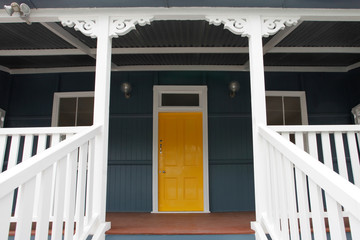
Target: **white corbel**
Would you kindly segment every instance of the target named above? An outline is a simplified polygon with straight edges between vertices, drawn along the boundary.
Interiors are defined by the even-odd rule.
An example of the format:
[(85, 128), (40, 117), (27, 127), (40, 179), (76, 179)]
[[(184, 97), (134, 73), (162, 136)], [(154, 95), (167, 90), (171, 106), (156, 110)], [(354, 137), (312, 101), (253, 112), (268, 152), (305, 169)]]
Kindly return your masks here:
[[(152, 16), (146, 16), (144, 17), (130, 17), (126, 18), (120, 17), (112, 17), (110, 21), (109, 37), (114, 38), (120, 36), (125, 35), (131, 31), (131, 30), (136, 29), (136, 24), (139, 24), (141, 26), (149, 25), (153, 18)], [(60, 18), (62, 25), (70, 28), (74, 27), (75, 30), (83, 33), (83, 34), (92, 38), (96, 38), (100, 34), (103, 32), (102, 29), (97, 29), (97, 22), (96, 18), (83, 19), (69, 18)]]
[(125, 35), (131, 31), (131, 30), (136, 29), (136, 24), (139, 24), (140, 26), (144, 26), (148, 24), (153, 20), (153, 16), (145, 16), (147, 17), (131, 18), (120, 18), (122, 17), (116, 18), (112, 18), (110, 28), (110, 37), (114, 37), (116, 38), (119, 36)]
[(78, 31), (82, 32), (84, 35), (89, 36), (92, 38), (96, 38), (97, 37), (96, 26), (96, 20), (94, 19), (80, 19), (68, 18), (64, 19), (60, 18), (61, 22), (63, 26), (66, 26), (72, 28), (73, 26), (75, 30)]
[[(224, 23), (224, 29), (227, 29), (233, 33), (237, 35), (241, 35), (243, 37), (249, 37), (251, 34), (252, 28), (251, 30), (250, 24), (247, 17), (237, 17), (215, 16), (206, 16), (206, 20), (211, 24), (218, 26)], [(287, 26), (292, 26), (297, 24), (299, 17), (275, 17), (271, 18), (267, 17), (262, 19), (262, 37), (268, 37), (275, 34), (279, 31), (284, 29)]]
[(293, 18), (287, 17), (289, 18), (263, 18), (262, 29), (262, 36), (264, 37), (268, 37), (275, 34), (279, 31), (285, 29), (286, 26), (289, 27), (297, 24), (299, 19), (301, 18), (297, 17), (291, 17)]
[(206, 16), (206, 20), (211, 24), (218, 26), (222, 24), (224, 24), (224, 29), (227, 29), (233, 33), (237, 35), (241, 35), (243, 37), (248, 37), (249, 35), (248, 23), (246, 18), (233, 18), (214, 16)]

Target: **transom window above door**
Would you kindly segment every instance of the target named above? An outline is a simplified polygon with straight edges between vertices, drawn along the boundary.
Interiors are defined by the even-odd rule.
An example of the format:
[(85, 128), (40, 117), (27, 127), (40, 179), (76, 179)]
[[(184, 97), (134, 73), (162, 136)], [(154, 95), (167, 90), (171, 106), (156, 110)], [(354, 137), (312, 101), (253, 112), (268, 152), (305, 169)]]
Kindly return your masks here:
[(266, 99), (267, 121), (267, 125), (308, 125), (306, 102), (305, 92), (301, 91), (266, 91)]
[(61, 93), (55, 93), (54, 96), (52, 122), (52, 127), (59, 126), (91, 126), (93, 123), (94, 96), (94, 92), (65, 92)]

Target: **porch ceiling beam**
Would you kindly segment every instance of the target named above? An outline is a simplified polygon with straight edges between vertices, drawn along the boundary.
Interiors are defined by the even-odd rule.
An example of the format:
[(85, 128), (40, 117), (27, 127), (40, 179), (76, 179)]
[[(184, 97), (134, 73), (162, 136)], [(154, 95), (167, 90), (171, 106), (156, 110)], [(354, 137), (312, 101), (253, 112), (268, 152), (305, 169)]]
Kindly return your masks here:
[[(198, 53), (203, 54), (207, 53), (218, 54), (225, 54), (248, 53), (248, 47), (152, 47), (150, 48), (113, 48), (112, 54), (185, 54)], [(268, 53), (337, 53), (360, 54), (360, 47), (275, 47), (270, 49), (269, 49)], [(75, 49), (44, 49), (40, 50), (0, 50), (0, 56), (47, 56), (70, 55), (86, 55), (83, 50)], [(90, 54), (96, 54), (96, 49), (90, 49)]]
[(62, 27), (60, 26), (56, 23), (41, 23), (42, 25), (55, 34), (75, 47), (84, 53), (96, 59), (96, 56), (93, 52), (92, 54), (91, 48), (90, 48), (75, 37), (68, 32)]
[[(221, 8), (203, 7), (184, 7), (164, 8), (161, 7), (157, 8), (71, 8), (45, 9), (32, 9), (32, 10), (29, 20), (31, 22), (59, 22), (59, 16), (75, 17), (94, 16), (92, 17), (103, 16), (120, 16), (125, 17), (149, 15), (154, 16), (154, 20), (205, 20), (206, 15), (240, 16), (260, 15), (264, 17), (277, 17), (300, 16), (302, 20), (307, 21), (360, 21), (360, 9), (294, 9), (272, 8), (229, 8), (225, 7)], [(25, 22), (18, 15), (10, 16), (6, 13), (4, 9), (0, 9), (0, 23)]]
[(266, 43), (263, 47), (263, 55), (264, 55), (270, 51), (272, 49), (284, 39), (298, 27), (301, 25), (302, 21), (299, 21), (298, 24), (294, 25), (295, 26), (288, 27), (281, 31), (280, 31)]
[[(113, 67), (111, 71), (235, 71), (233, 72), (242, 71), (248, 71), (244, 65), (228, 65), (224, 66), (214, 65), (139, 65), (135, 66), (121, 66)], [(265, 72), (347, 72), (349, 68), (340, 66), (338, 67), (316, 66), (318, 67), (308, 66), (265, 66)], [(95, 72), (95, 66), (85, 66), (83, 67), (74, 67), (52, 68), (32, 68), (14, 69), (10, 69), (10, 74), (27, 74), (50, 73), (57, 73), (80, 72)]]
[(345, 69), (348, 71), (349, 71), (353, 70), (357, 68), (360, 68), (360, 62), (357, 62), (357, 63), (350, 65)]
[(4, 66), (0, 65), (0, 71), (6, 72), (7, 73), (11, 73), (11, 70), (8, 68)]

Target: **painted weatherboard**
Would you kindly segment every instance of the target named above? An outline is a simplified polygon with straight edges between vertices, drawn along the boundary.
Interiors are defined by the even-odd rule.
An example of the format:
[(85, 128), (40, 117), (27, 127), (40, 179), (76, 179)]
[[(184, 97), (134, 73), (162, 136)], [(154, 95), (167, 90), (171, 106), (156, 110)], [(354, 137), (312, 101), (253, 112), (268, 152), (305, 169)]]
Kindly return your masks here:
[(10, 83), (9, 74), (4, 72), (0, 71), (0, 108), (5, 109), (3, 110), (7, 111), (7, 109), (9, 98)]
[[(249, 73), (244, 72), (112, 72), (110, 111), (108, 186), (107, 211), (127, 211), (150, 212), (152, 208), (152, 118), (153, 85), (208, 85), (209, 176), (210, 211), (239, 211), (254, 210), (254, 201), (251, 130), (251, 113)], [(63, 73), (57, 74), (11, 75), (8, 83), (2, 79), (6, 75), (0, 74), (0, 100), (5, 103), (7, 111), (6, 127), (50, 126), (51, 122), (52, 104), (54, 92), (78, 91), (92, 91), (94, 87), (94, 73)], [(266, 73), (266, 90), (306, 91), (309, 117), (309, 124), (352, 124), (351, 108), (359, 103), (360, 71), (354, 71), (347, 73)], [(124, 81), (131, 83), (133, 89), (131, 98), (126, 100), (119, 88)], [(240, 82), (240, 90), (232, 100), (229, 96), (228, 84), (235, 79)]]

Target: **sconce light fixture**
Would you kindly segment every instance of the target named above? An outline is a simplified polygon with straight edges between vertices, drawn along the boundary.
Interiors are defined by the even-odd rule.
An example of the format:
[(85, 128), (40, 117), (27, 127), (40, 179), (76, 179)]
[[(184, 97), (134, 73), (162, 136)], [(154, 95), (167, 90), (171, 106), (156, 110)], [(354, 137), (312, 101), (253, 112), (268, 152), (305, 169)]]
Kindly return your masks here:
[(31, 23), (28, 19), (31, 11), (30, 7), (27, 4), (23, 3), (19, 4), (15, 2), (13, 2), (9, 5), (4, 5), (4, 8), (7, 13), (11, 16), (16, 12), (20, 14), (20, 18), (21, 18), (26, 21), (26, 23), (30, 25)]
[(125, 94), (125, 98), (129, 99), (131, 95), (130, 94), (130, 93), (132, 89), (131, 85), (129, 84), (131, 83), (125, 82), (121, 84), (121, 91)]
[(238, 93), (240, 86), (240, 85), (238, 81), (232, 81), (231, 83), (230, 81), (229, 87), (230, 93), (230, 97), (233, 98), (235, 97), (237, 91)]

